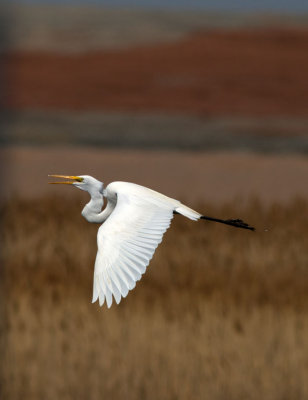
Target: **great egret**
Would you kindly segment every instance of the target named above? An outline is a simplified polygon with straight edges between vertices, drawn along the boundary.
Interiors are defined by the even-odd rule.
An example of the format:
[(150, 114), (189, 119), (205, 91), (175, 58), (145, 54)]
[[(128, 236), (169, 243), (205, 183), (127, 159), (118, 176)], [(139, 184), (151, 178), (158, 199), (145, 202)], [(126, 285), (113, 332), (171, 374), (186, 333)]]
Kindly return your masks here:
[[(125, 182), (111, 182), (105, 189), (103, 183), (92, 177), (85, 175), (78, 176), (48, 175), (57, 178), (71, 179), (69, 181), (49, 182), (55, 184), (69, 184), (88, 192), (91, 198), (82, 211), (82, 216), (89, 222), (103, 224), (98, 230), (97, 240), (98, 250), (95, 263), (93, 289), (93, 303), (98, 300), (101, 307), (105, 300), (109, 309), (112, 304), (112, 295), (117, 304), (135, 287), (136, 283), (144, 273), (158, 245), (162, 240), (163, 235), (169, 227), (174, 214), (180, 214), (192, 220), (204, 219), (221, 223), (244, 229), (254, 230), (255, 229), (239, 219), (233, 219), (223, 220), (202, 215), (176, 200), (145, 187), (136, 184)], [(107, 206), (102, 210), (104, 196), (107, 200)]]

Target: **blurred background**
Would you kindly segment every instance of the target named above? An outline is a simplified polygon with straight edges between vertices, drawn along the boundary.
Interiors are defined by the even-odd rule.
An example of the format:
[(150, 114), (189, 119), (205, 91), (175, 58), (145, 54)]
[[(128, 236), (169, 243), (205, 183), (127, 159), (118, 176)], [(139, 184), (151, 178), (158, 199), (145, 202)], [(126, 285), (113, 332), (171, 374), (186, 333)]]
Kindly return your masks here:
[[(0, 396), (6, 399), (98, 399), (104, 397), (134, 399), (192, 399), (304, 399), (308, 397), (308, 259), (306, 238), (308, 229), (308, 5), (301, 1), (200, 1), (104, 1), (37, 1), (15, 0), (0, 3), (0, 81), (1, 247)], [(156, 253), (146, 274), (126, 299), (109, 310), (90, 304), (97, 229), (82, 219), (80, 213), (88, 195), (67, 187), (48, 185), (48, 174), (93, 175), (107, 184), (114, 180), (133, 181), (177, 198), (203, 213), (223, 218), (240, 217), (258, 228), (255, 234), (209, 223), (197, 224), (177, 216)]]

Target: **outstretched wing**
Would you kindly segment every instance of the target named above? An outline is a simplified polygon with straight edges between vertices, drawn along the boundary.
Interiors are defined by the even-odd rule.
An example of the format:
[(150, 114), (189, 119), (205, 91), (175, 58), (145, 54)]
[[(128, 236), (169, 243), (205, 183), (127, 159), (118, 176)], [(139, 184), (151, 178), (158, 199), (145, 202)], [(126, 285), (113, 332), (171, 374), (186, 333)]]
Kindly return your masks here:
[(115, 208), (110, 216), (99, 229), (97, 238), (98, 242), (98, 251), (95, 263), (93, 294), (93, 303), (99, 298), (100, 305), (103, 305), (106, 299), (108, 308), (112, 305), (112, 295), (117, 303), (121, 302), (121, 297), (126, 297), (129, 291), (135, 287), (136, 281), (140, 280), (146, 269), (158, 245), (162, 240), (163, 235), (170, 225), (173, 214), (174, 206), (168, 201), (163, 198), (157, 198), (150, 196), (139, 196), (136, 194), (117, 193), (117, 203)]

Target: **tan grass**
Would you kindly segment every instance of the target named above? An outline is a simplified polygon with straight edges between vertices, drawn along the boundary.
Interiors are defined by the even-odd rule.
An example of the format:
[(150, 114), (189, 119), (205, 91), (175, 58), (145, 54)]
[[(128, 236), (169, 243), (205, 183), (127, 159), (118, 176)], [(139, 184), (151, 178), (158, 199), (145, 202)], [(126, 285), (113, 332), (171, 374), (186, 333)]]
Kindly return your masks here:
[(88, 224), (79, 215), (82, 206), (79, 199), (73, 202), (57, 198), (46, 198), (39, 201), (16, 201), (2, 206), (2, 295), (1, 343), (2, 349), (1, 376), (2, 398), (9, 399), (146, 399), (185, 399), (189, 398), (216, 399), (304, 399), (308, 397), (308, 316), (308, 262), (306, 244), (308, 225), (308, 204), (298, 199), (288, 206), (263, 207), (256, 201), (245, 208), (231, 204), (219, 208), (209, 205), (196, 206), (208, 214), (221, 217), (241, 217), (257, 227), (256, 233), (203, 222), (196, 223), (177, 216), (142, 280), (121, 304), (109, 310), (90, 304), (94, 258), (96, 253), (96, 226)]

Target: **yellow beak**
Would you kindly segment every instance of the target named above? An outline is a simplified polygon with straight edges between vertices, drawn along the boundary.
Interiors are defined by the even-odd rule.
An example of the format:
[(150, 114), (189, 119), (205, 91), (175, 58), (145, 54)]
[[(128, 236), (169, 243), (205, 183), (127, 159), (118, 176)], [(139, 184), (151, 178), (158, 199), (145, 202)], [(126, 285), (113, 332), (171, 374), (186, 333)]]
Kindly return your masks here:
[[(49, 177), (62, 178), (66, 179), (70, 179), (77, 182), (82, 182), (83, 180), (83, 178), (77, 176), (73, 176), (57, 175), (48, 175)], [(49, 184), (72, 184), (75, 182), (69, 181), (62, 181), (58, 182), (49, 182)]]

